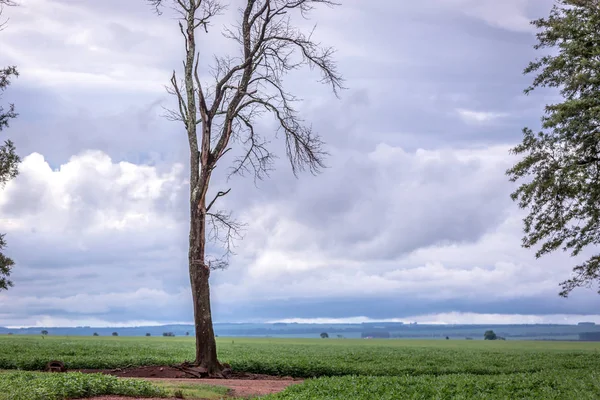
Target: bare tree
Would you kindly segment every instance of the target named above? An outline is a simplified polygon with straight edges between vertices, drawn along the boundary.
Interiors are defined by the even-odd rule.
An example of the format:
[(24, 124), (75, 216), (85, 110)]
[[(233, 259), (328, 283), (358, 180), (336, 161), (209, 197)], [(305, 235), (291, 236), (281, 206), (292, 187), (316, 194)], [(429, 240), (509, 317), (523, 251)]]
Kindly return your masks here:
[[(226, 4), (218, 0), (148, 0), (159, 13), (167, 1), (179, 15), (179, 27), (185, 42), (185, 59), (183, 63), (183, 82), (179, 81), (174, 71), (168, 91), (177, 99), (178, 108), (167, 113), (169, 117), (184, 124), (188, 136), (190, 152), (190, 204), (189, 271), (193, 297), (196, 338), (196, 355), (194, 367), (203, 374), (220, 375), (223, 368), (217, 358), (210, 303), (209, 278), (211, 269), (225, 268), (233, 239), (240, 237), (242, 225), (232, 219), (231, 214), (216, 208), (218, 200), (229, 193), (231, 189), (221, 190), (209, 198), (208, 193), (212, 173), (227, 152), (240, 153), (230, 167), (229, 174), (252, 174), (255, 179), (263, 179), (271, 169), (275, 155), (267, 146), (267, 139), (257, 131), (257, 121), (266, 114), (273, 116), (278, 124), (278, 132), (284, 133), (286, 153), (295, 176), (304, 169), (316, 174), (324, 165), (325, 153), (321, 139), (300, 117), (295, 107), (299, 99), (285, 90), (282, 79), (288, 72), (307, 66), (321, 72), (321, 82), (329, 84), (336, 96), (344, 83), (333, 59), (334, 50), (313, 41), (312, 32), (306, 34), (293, 25), (290, 18), (294, 13), (306, 19), (316, 5), (337, 5), (331, 0), (245, 0), (236, 25), (224, 29), (223, 36), (239, 45), (239, 55), (222, 57), (216, 56), (209, 68), (213, 80), (207, 84), (201, 82), (199, 69), (201, 59), (196, 43), (196, 35), (203, 31), (207, 32), (212, 20), (226, 9)], [(225, 247), (225, 256), (216, 258), (206, 255), (206, 238), (222, 242)]]

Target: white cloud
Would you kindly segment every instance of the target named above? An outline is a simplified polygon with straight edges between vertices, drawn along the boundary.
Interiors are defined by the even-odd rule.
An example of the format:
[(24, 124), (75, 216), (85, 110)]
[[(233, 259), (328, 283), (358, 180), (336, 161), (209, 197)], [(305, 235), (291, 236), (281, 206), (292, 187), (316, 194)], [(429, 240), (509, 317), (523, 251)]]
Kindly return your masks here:
[[(530, 1), (459, 0), (404, 4), (379, 0), (366, 10), (359, 0), (351, 0), (340, 9), (315, 13), (323, 43), (339, 47), (340, 70), (348, 79), (350, 97), (337, 104), (308, 84), (315, 76), (290, 75), (285, 83), (305, 101), (298, 109), (324, 138), (332, 155), (323, 175), (292, 180), (288, 168), (280, 169), (257, 190), (251, 179), (231, 181), (233, 192), (222, 202), (250, 225), (229, 271), (212, 274), (216, 320), (257, 318), (247, 314), (272, 310), (283, 301), (323, 301), (324, 306), (305, 309), (303, 315), (327, 316), (326, 304), (347, 301), (346, 316), (360, 315), (353, 310), (368, 298), (402, 299), (409, 310), (411, 298), (426, 302), (459, 300), (476, 306), (482, 298), (509, 305), (511, 315), (519, 311), (514, 299), (533, 298), (540, 304), (556, 296), (558, 282), (566, 278), (574, 261), (560, 255), (536, 261), (531, 251), (520, 249), (521, 215), (508, 197), (512, 188), (503, 172), (514, 161), (507, 153), (522, 128), (523, 104), (515, 103), (514, 85), (521, 84), (521, 68), (531, 55), (528, 43), (514, 44), (514, 35), (475, 24), (464, 26), (447, 17), (449, 8), (511, 31), (523, 31)], [(176, 23), (169, 16), (156, 17), (143, 1), (32, 0), (10, 10), (11, 24), (0, 36), (5, 62), (18, 64), (22, 75), (9, 90), (21, 114), (8, 131), (24, 158), (20, 176), (0, 192), (0, 225), (8, 234), (8, 255), (15, 257), (14, 288), (0, 295), (1, 320), (13, 325), (89, 321), (110, 322), (190, 320), (191, 316), (186, 260), (188, 199), (184, 166), (189, 157), (181, 124), (167, 125), (155, 115), (171, 71), (180, 66), (182, 46)], [(201, 47), (204, 55), (229, 50), (221, 40), (206, 40)], [(368, 27), (363, 33), (348, 28), (339, 19)], [(564, 307), (576, 313), (579, 303), (570, 302)], [(498, 46), (512, 55), (501, 60)], [(215, 176), (215, 189), (226, 185)]]
[(445, 7), (458, 8), (466, 15), (483, 21), (491, 26), (517, 32), (532, 33), (534, 30), (530, 23), (533, 18), (529, 14), (528, 7), (535, 3), (540, 4), (551, 4), (551, 1), (541, 0), (505, 0), (501, 1), (491, 0), (443, 0), (439, 2)]
[(404, 318), (372, 319), (364, 316), (344, 318), (294, 318), (280, 319), (269, 321), (271, 323), (281, 322), (286, 323), (329, 324), (350, 324), (384, 322), (401, 322), (406, 324), (414, 322), (422, 324), (458, 325), (467, 324), (567, 324), (576, 324), (582, 321), (600, 323), (600, 315), (553, 314), (549, 315), (496, 314), (461, 313), (457, 312), (447, 313), (412, 316)]
[[(181, 218), (181, 200), (186, 197), (187, 186), (182, 175), (183, 167), (178, 163), (163, 172), (156, 167), (114, 161), (103, 152), (87, 151), (72, 157), (66, 162), (53, 170), (41, 154), (33, 153), (22, 160), (19, 177), (10, 181), (0, 193), (0, 222), (8, 242), (7, 254), (15, 260), (14, 280), (17, 287), (0, 294), (0, 308), (8, 314), (3, 320), (40, 318), (51, 311), (86, 316), (97, 315), (100, 320), (118, 309), (149, 316), (153, 313), (167, 319), (173, 309), (184, 309), (189, 302), (189, 290), (185, 287), (186, 223)], [(177, 277), (167, 282), (162, 278), (172, 273)]]
[[(337, 155), (340, 166), (319, 179), (320, 184), (300, 185), (292, 196), (276, 203), (259, 205), (248, 211), (244, 219), (252, 222), (246, 239), (241, 243), (235, 264), (245, 266), (235, 271), (236, 279), (219, 281), (214, 290), (229, 294), (221, 300), (228, 304), (268, 300), (370, 298), (378, 296), (388, 298), (398, 297), (435, 301), (460, 299), (476, 302), (482, 298), (491, 301), (502, 301), (532, 296), (556, 296), (558, 282), (567, 277), (572, 260), (562, 254), (536, 261), (531, 252), (520, 247), (522, 212), (509, 200), (510, 186), (503, 174), (513, 159), (506, 146), (478, 149), (417, 150), (413, 153), (383, 144), (356, 164)], [(296, 212), (289, 212), (292, 204), (309, 204)], [(344, 202), (351, 197), (350, 205)]]
[(28, 317), (20, 320), (21, 325), (7, 325), (6, 327), (10, 329), (15, 329), (33, 327), (42, 327), (46, 328), (59, 327), (73, 327), (88, 326), (92, 328), (103, 327), (111, 327), (118, 328), (146, 326), (159, 326), (167, 324), (190, 324), (189, 320), (185, 322), (175, 321), (161, 321), (161, 322), (149, 320), (132, 320), (123, 323), (94, 318), (79, 318), (75, 319), (65, 318), (59, 318), (48, 315), (40, 315), (42, 316)]
[[(231, 204), (249, 227), (245, 240), (239, 242), (231, 270), (218, 274), (212, 288), (218, 303), (224, 306), (271, 300), (326, 298), (362, 298), (403, 295), (432, 300), (482, 297), (499, 300), (551, 293), (563, 272), (533, 261), (518, 244), (519, 218), (507, 213), (511, 204), (508, 196), (509, 186), (502, 174), (510, 160), (506, 146), (472, 149), (419, 150), (412, 152), (383, 144), (362, 158), (353, 153), (339, 153), (330, 171), (314, 182), (298, 181), (291, 196), (246, 204), (236, 197)], [(20, 175), (0, 193), (0, 223), (8, 229), (9, 244), (19, 267), (15, 270), (17, 286), (8, 294), (0, 294), (1, 307), (15, 314), (26, 311), (43, 315), (46, 309), (89, 315), (105, 315), (125, 304), (128, 310), (148, 311), (151, 302), (166, 316), (172, 308), (183, 308), (189, 299), (185, 268), (186, 226), (185, 213), (187, 188), (181, 164), (162, 168), (115, 161), (100, 151), (86, 151), (53, 170), (39, 153), (24, 158)], [(35, 297), (25, 281), (55, 282), (59, 273), (65, 281), (59, 294), (48, 288), (37, 289)], [(357, 192), (352, 178), (370, 177)], [(35, 242), (40, 253), (27, 254), (27, 243)], [(244, 195), (244, 200), (262, 194), (256, 190)], [(115, 276), (128, 277), (115, 287)], [(49, 264), (54, 270), (39, 269)], [(13, 293), (19, 297), (8, 300)]]
[(0, 37), (3, 53), (9, 63), (18, 65), (21, 73), (20, 82), (31, 85), (72, 90), (82, 86), (105, 90), (122, 90), (144, 92), (164, 92), (164, 86), (168, 81), (171, 68), (161, 65), (162, 60), (156, 56), (156, 48), (163, 49), (166, 56), (176, 55), (174, 43), (179, 40), (176, 29), (170, 26), (173, 21), (167, 18), (159, 18), (139, 1), (139, 13), (99, 12), (83, 2), (73, 2), (65, 3), (59, 0), (30, 0), (10, 9), (10, 24)]
[(140, 232), (160, 228), (166, 230), (177, 229), (177, 223), (171, 215), (163, 213), (157, 206), (176, 206), (177, 197), (184, 186), (182, 165), (176, 163), (168, 173), (159, 174), (155, 167), (133, 164), (125, 162), (115, 163), (105, 154), (99, 151), (88, 151), (72, 157), (68, 162), (53, 170), (41, 154), (35, 153), (25, 157), (20, 167), (20, 175), (8, 183), (0, 195), (1, 224), (8, 227), (9, 232), (35, 230), (40, 233), (56, 234), (70, 232), (80, 235), (101, 233), (106, 236), (115, 231)]
[(455, 111), (461, 119), (466, 123), (470, 124), (474, 124), (487, 123), (508, 116), (508, 114), (504, 113), (493, 112), (485, 111), (477, 111), (466, 109), (460, 109), (460, 108)]

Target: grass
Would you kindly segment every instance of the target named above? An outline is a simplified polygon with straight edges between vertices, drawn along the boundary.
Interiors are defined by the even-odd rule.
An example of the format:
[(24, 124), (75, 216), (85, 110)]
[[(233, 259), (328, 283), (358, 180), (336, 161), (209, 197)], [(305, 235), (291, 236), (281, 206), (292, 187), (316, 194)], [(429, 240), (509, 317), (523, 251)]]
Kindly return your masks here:
[(59, 400), (90, 397), (104, 395), (116, 395), (142, 397), (178, 397), (190, 400), (195, 399), (222, 399), (229, 391), (226, 387), (171, 381), (159, 381), (149, 382), (143, 379), (135, 378), (126, 379), (102, 374), (87, 374), (75, 372), (67, 373), (54, 373), (50, 374), (37, 372), (15, 371), (2, 371), (0, 375), (0, 400)]
[(166, 397), (168, 394), (166, 390), (153, 385), (146, 381), (127, 379), (120, 379), (112, 376), (99, 374), (67, 373), (55, 373), (51, 374), (35, 372), (12, 371), (0, 373), (0, 400), (58, 400), (89, 397), (103, 395), (117, 395), (143, 397)]
[(157, 386), (165, 390), (170, 396), (174, 396), (179, 391), (185, 399), (221, 399), (228, 394), (229, 390), (228, 388), (220, 386), (215, 386), (192, 383), (184, 383), (173, 381), (154, 381), (153, 383)]
[(290, 387), (283, 392), (275, 395), (263, 397), (264, 400), (299, 400), (318, 399), (343, 400), (350, 399), (357, 400), (436, 399), (539, 399), (590, 400), (600, 398), (600, 386), (597, 381), (600, 376), (595, 372), (576, 371), (567, 375), (559, 371), (545, 372), (491, 375), (484, 376), (468, 374), (433, 376), (373, 377), (365, 376), (327, 377), (309, 380), (300, 385)]
[[(458, 399), (465, 398), (484, 399), (587, 399), (600, 398), (599, 376), (596, 371), (600, 371), (600, 343), (566, 342), (473, 341), (310, 339), (260, 339), (218, 338), (220, 360), (230, 363), (234, 370), (268, 374), (312, 378), (267, 399), (365, 399), (370, 398), (393, 399)], [(58, 337), (0, 337), (0, 368), (13, 369), (40, 370), (51, 359), (61, 359), (69, 369), (82, 368), (110, 368), (131, 366), (172, 364), (193, 359), (194, 343), (192, 338)], [(209, 388), (202, 388), (214, 394), (201, 396), (207, 398), (218, 398), (225, 393)], [(162, 387), (169, 392), (178, 388)]]
[[(230, 364), (234, 370), (285, 376), (308, 377), (356, 375), (362, 376), (437, 375), (465, 373), (477, 375), (538, 372), (548, 368), (567, 370), (589, 369), (600, 370), (600, 343), (568, 342), (468, 341), (368, 340), (304, 339), (232, 339), (218, 338), (219, 359)], [(0, 369), (42, 370), (49, 360), (56, 359), (63, 361), (68, 369), (87, 368), (113, 368), (130, 366), (175, 364), (194, 357), (194, 343), (192, 338), (170, 338), (54, 337), (48, 338), (4, 336), (0, 338)]]

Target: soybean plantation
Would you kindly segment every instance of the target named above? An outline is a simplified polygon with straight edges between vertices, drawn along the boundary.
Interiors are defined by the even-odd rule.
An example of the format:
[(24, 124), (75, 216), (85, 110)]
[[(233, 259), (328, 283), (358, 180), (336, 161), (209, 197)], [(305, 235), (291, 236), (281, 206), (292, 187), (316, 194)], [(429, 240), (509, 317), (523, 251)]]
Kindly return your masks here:
[[(600, 378), (596, 371), (600, 371), (600, 344), (579, 342), (455, 341), (312, 339), (262, 339), (218, 338), (219, 358), (230, 364), (233, 370), (262, 374), (307, 378), (304, 383), (290, 387), (281, 393), (266, 397), (268, 399), (371, 399), (485, 399), (515, 398), (564, 399), (587, 399), (600, 398)], [(101, 368), (112, 368), (153, 365), (170, 365), (193, 359), (194, 343), (192, 338), (124, 337), (7, 337), (0, 337), (0, 369), (42, 370), (49, 359), (62, 360), (68, 369)]]

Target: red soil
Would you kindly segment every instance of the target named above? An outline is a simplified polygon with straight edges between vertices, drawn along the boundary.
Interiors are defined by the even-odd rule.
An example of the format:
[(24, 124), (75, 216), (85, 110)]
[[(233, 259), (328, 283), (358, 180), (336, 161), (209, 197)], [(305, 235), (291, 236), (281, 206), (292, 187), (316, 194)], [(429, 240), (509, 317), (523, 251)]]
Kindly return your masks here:
[(227, 379), (220, 379), (198, 378), (194, 375), (189, 373), (186, 369), (169, 366), (145, 366), (141, 367), (124, 368), (108, 369), (78, 369), (68, 370), (71, 372), (96, 373), (101, 373), (118, 377), (153, 378), (182, 379), (186, 378), (189, 379), (197, 378), (196, 380), (204, 382), (208, 380), (215, 381), (248, 380), (294, 381), (302, 381), (302, 379), (289, 377), (282, 377), (267, 375), (238, 372), (232, 372)]
[[(289, 377), (278, 377), (266, 375), (241, 373), (234, 372), (226, 379), (221, 379), (199, 378), (192, 377), (183, 370), (168, 366), (149, 366), (147, 367), (103, 370), (99, 369), (92, 369), (70, 370), (88, 373), (102, 373), (127, 378), (143, 378), (148, 380), (184, 382), (218, 386), (222, 386), (232, 389), (227, 397), (233, 398), (238, 397), (258, 396), (281, 392), (290, 385), (301, 383), (302, 380)], [(142, 400), (129, 397), (109, 396), (103, 396), (90, 399), (93, 400)], [(142, 399), (145, 400), (156, 400), (154, 399)]]

